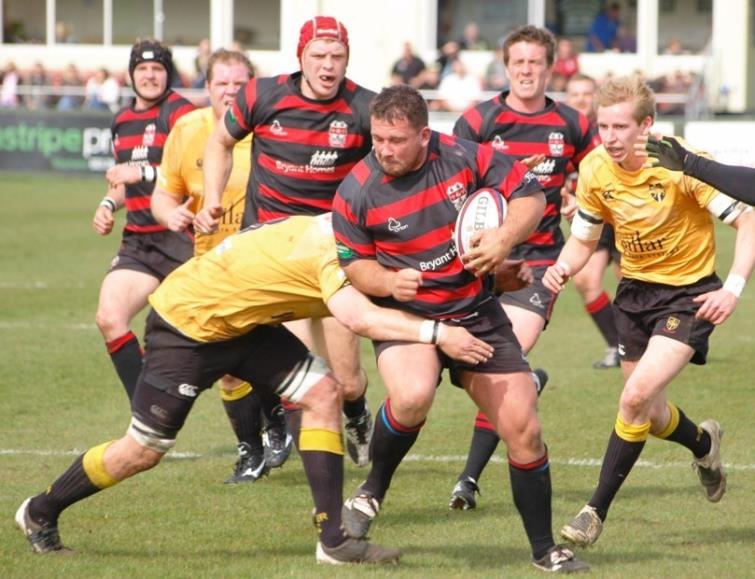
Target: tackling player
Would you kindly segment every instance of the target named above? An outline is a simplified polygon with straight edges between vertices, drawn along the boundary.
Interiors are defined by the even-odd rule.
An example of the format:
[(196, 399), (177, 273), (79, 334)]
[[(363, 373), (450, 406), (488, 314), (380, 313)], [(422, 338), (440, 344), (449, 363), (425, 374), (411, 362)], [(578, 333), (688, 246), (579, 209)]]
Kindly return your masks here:
[(95, 212), (92, 225), (99, 235), (109, 235), (114, 225), (114, 213), (124, 206), (128, 212), (121, 245), (101, 285), (96, 321), (118, 375), (131, 400), (142, 365), (142, 352), (136, 336), (128, 327), (134, 316), (147, 305), (147, 298), (167, 275), (192, 255), (192, 241), (189, 235), (175, 233), (155, 221), (150, 211), (150, 199), (156, 178), (156, 168), (161, 162), (163, 145), (168, 134), (180, 117), (195, 108), (191, 103), (170, 89), (169, 81), (173, 71), (172, 52), (157, 40), (142, 40), (132, 46), (129, 63), (129, 73), (135, 96), (132, 102), (116, 114), (111, 129), (114, 153), (117, 164), (107, 171), (108, 192)]
[[(614, 302), (625, 385), (619, 400), (618, 412), (601, 468), (598, 486), (588, 503), (561, 531), (562, 536), (577, 545), (592, 545), (599, 537), (612, 501), (640, 455), (649, 436), (682, 444), (693, 453), (693, 462), (708, 501), (718, 502), (726, 490), (726, 476), (721, 460), (721, 426), (712, 418), (697, 425), (666, 397), (666, 388), (688, 363), (705, 364), (709, 337), (716, 325), (723, 323), (733, 312), (755, 262), (755, 211), (698, 180), (660, 168), (642, 168), (645, 158), (637, 155), (634, 147), (640, 135), (647, 133), (655, 117), (655, 95), (637, 76), (608, 80), (597, 94), (597, 121), (603, 145), (583, 160), (577, 191), (579, 209), (573, 221), (571, 235), (556, 263), (547, 270), (543, 281), (550, 290), (558, 293), (570, 276), (581, 270), (595, 247), (604, 222), (613, 223), (623, 271)], [(715, 271), (715, 244), (713, 216), (737, 229), (734, 259), (727, 279), (723, 286)]]
[(401, 551), (369, 543), (366, 539), (347, 538), (341, 526), (344, 448), (341, 436), (341, 392), (323, 360), (313, 355), (280, 322), (287, 320), (333, 315), (350, 330), (376, 339), (418, 341), (436, 344), (445, 354), (472, 366), (489, 359), (494, 349), (462, 328), (375, 306), (349, 284), (339, 265), (329, 214), (320, 216), (297, 216), (272, 224), (257, 226), (227, 238), (208, 253), (192, 259), (170, 275), (149, 299), (153, 309), (148, 318), (145, 360), (132, 403), (132, 420), (124, 437), (89, 448), (46, 491), (22, 502), (15, 520), (36, 552), (49, 553), (64, 550), (58, 531), (58, 517), (67, 507), (158, 464), (174, 443), (198, 395), (222, 376), (229, 373), (303, 407), (299, 450), (315, 503), (314, 520), (319, 533), (316, 561), (328, 564), (397, 562)]
[[(195, 214), (203, 204), (203, 156), (207, 140), (217, 122), (220, 121), (238, 92), (254, 75), (253, 65), (243, 53), (218, 49), (209, 58), (205, 85), (212, 106), (189, 113), (179, 120), (166, 141), (156, 186), (151, 199), (152, 212), (156, 220), (176, 233), (190, 229)], [(292, 437), (287, 434), (284, 415), (276, 397), (264, 401), (249, 383), (230, 376), (224, 376), (219, 382), (221, 399), (238, 441), (238, 459), (232, 475), (227, 479), (227, 483), (255, 482), (273, 467), (280, 467), (287, 458), (292, 446)], [(195, 255), (201, 255), (230, 235), (238, 231), (240, 227), (251, 160), (251, 134), (234, 147), (234, 166), (222, 198), (223, 214), (217, 232), (210, 234), (197, 233), (195, 240)], [(266, 433), (261, 437), (263, 406), (265, 410)]]

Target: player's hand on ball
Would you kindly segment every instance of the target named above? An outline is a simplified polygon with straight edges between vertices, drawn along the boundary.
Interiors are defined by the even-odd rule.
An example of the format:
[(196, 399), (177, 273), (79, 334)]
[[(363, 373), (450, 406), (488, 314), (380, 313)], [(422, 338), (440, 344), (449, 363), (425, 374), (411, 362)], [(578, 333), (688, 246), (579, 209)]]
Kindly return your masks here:
[(447, 355), (453, 359), (462, 361), (467, 363), (476, 364), (487, 361), (493, 355), (494, 351), (493, 347), (483, 341), (476, 338), (465, 329), (461, 327), (441, 324), (441, 330), (437, 346)]
[(503, 241), (504, 234), (500, 228), (497, 229), (485, 229), (474, 234), (471, 239), (471, 249), (461, 256), (465, 269), (471, 272), (477, 277), (481, 277), (490, 273), (506, 258), (506, 245)]

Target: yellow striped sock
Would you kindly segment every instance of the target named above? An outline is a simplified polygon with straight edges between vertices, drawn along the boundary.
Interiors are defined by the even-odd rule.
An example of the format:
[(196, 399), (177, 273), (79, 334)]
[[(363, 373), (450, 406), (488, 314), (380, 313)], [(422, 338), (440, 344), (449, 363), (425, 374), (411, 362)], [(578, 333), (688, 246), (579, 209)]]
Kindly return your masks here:
[(344, 447), (341, 433), (319, 428), (301, 428), (299, 439), (299, 451), (322, 451), (340, 455), (344, 455)]
[(670, 413), (670, 417), (669, 422), (663, 430), (659, 433), (653, 436), (661, 439), (665, 439), (673, 433), (677, 428), (679, 424), (680, 418), (679, 409), (672, 403), (667, 400), (667, 406)]
[(641, 425), (629, 424), (623, 421), (618, 413), (615, 425), (615, 431), (618, 437), (628, 442), (642, 442), (647, 440), (649, 434), (651, 423), (649, 421)]
[(104, 455), (105, 451), (114, 441), (110, 441), (89, 449), (84, 455), (82, 461), (82, 466), (87, 476), (93, 484), (100, 489), (104, 489), (112, 486), (120, 482), (107, 473), (104, 464)]
[(252, 388), (251, 384), (247, 382), (244, 382), (230, 390), (226, 390), (222, 388), (219, 389), (220, 396), (223, 401), (235, 401), (243, 398), (252, 392)]

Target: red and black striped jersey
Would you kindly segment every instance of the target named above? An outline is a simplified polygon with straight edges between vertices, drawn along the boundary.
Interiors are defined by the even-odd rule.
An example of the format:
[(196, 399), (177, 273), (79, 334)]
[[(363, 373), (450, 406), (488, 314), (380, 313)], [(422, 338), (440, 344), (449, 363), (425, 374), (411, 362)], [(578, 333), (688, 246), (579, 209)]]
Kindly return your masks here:
[(389, 298), (374, 298), (377, 303), (391, 307), (410, 310), (425, 316), (439, 318), (457, 317), (472, 312), (489, 295), (482, 281), (464, 269), (451, 239), (459, 209), (469, 194), (482, 187), (491, 187), (498, 190), (508, 199), (531, 195), (542, 190), (537, 180), (525, 165), (486, 146), (433, 131), (429, 142), (427, 159), (420, 169), (396, 178), (385, 175), (373, 151), (351, 171), (338, 189), (333, 205), (333, 223), (340, 263), (344, 266), (358, 259), (372, 259), (393, 271), (409, 267), (422, 272), (423, 282), (413, 303), (402, 303)]
[[(164, 98), (146, 110), (136, 110), (133, 102), (116, 113), (111, 128), (113, 148), (116, 163), (124, 163), (140, 166), (159, 166), (162, 158), (163, 148), (169, 132), (181, 116), (195, 109), (194, 105), (174, 91), (169, 91)], [(164, 226), (158, 224), (151, 214), (151, 195), (155, 184), (147, 181), (126, 185), (126, 193), (125, 206), (127, 210), (127, 222), (124, 230), (136, 233), (149, 233), (167, 230)]]
[(570, 107), (546, 97), (546, 106), (538, 113), (522, 113), (511, 108), (504, 102), (509, 92), (505, 91), (493, 98), (467, 110), (457, 121), (454, 127), (454, 135), (480, 143), (488, 143), (496, 150), (518, 159), (544, 154), (546, 159), (531, 170), (538, 178), (546, 194), (546, 206), (543, 217), (536, 230), (525, 242), (514, 248), (511, 258), (524, 258), (531, 262), (554, 262), (564, 243), (564, 238), (560, 228), (561, 189), (569, 172), (575, 170), (583, 157), (600, 143), (597, 131), (581, 113)]
[(252, 171), (249, 178), (243, 226), (256, 222), (265, 222), (282, 216), (299, 214), (316, 215), (330, 211), (336, 189), (346, 175), (372, 148), (369, 113), (369, 105), (375, 94), (348, 79), (344, 80), (335, 97), (327, 100), (313, 100), (304, 96), (300, 90), (301, 71), (290, 75), (251, 79), (226, 115), (225, 124), (230, 134), (237, 140), (254, 131), (252, 151)]

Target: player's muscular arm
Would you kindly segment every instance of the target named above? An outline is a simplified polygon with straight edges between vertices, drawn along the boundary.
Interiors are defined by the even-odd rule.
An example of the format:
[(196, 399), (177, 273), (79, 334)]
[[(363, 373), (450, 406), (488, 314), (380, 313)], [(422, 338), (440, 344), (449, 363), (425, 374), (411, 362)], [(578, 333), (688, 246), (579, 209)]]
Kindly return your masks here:
[(130, 165), (126, 163), (121, 163), (113, 166), (106, 171), (106, 179), (110, 187), (112, 188), (128, 184), (138, 183), (138, 182), (142, 181), (142, 171), (141, 166), (134, 165)]
[(493, 271), (509, 254), (512, 248), (527, 239), (542, 218), (545, 207), (545, 196), (541, 191), (536, 194), (517, 198), (509, 201), (507, 217), (500, 228), (492, 230), (483, 230), (471, 238), (472, 249), (465, 254), (462, 259), (467, 270), (472, 271), (479, 277)]
[(422, 281), (421, 272), (408, 268), (397, 271), (390, 270), (374, 260), (362, 259), (353, 262), (343, 268), (351, 282), (357, 289), (366, 294), (378, 297), (387, 297), (391, 296), (398, 301), (405, 302), (412, 301), (416, 296), (417, 291)]
[(194, 220), (195, 227), (201, 232), (208, 233), (216, 231), (222, 211), (221, 204), (223, 192), (227, 184), (233, 165), (233, 148), (237, 141), (230, 135), (223, 122), (218, 122), (206, 145), (203, 163), (204, 180), (203, 185), (204, 202), (202, 210), (198, 212)]
[(452, 358), (475, 364), (489, 359), (493, 353), (493, 348), (484, 342), (476, 338), (463, 328), (448, 325), (424, 319), (409, 313), (397, 310), (378, 307), (352, 286), (346, 286), (337, 292), (327, 301), (327, 305), (334, 317), (353, 332), (375, 340), (395, 340), (436, 344), (441, 350)]

